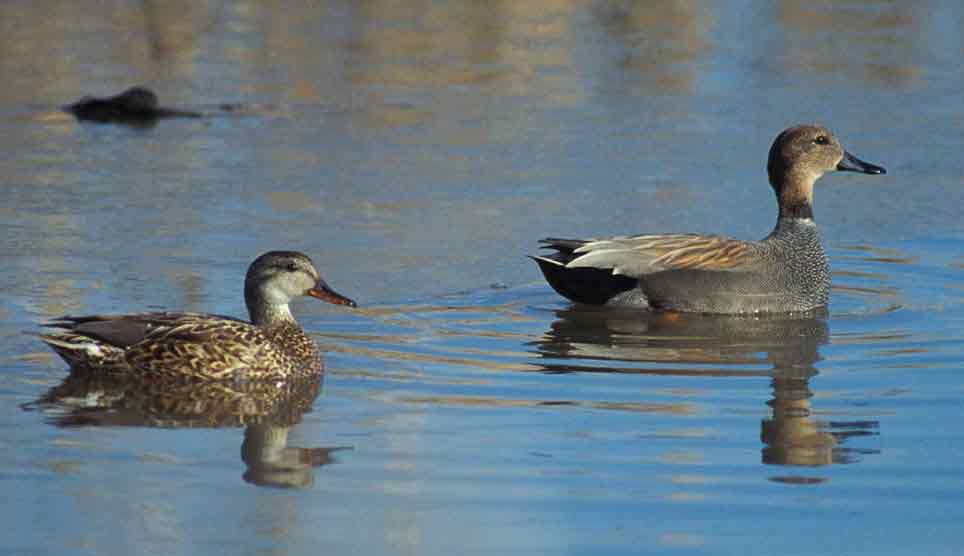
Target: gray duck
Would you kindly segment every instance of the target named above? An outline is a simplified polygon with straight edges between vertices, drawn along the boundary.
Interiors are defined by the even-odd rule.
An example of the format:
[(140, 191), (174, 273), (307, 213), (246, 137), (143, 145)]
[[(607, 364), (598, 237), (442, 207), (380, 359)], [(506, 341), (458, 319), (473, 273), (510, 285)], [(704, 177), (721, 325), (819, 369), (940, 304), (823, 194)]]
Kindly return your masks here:
[(785, 130), (777, 136), (770, 150), (767, 167), (770, 183), (776, 195), (779, 212), (774, 230), (760, 241), (748, 241), (713, 235), (691, 234), (653, 234), (615, 237), (608, 239), (544, 239), (540, 243), (556, 252), (546, 256), (533, 256), (548, 282), (557, 292), (575, 302), (600, 305), (626, 306), (663, 311), (731, 314), (803, 312), (825, 307), (828, 301), (830, 285), (829, 267), (813, 217), (812, 204), (814, 183), (827, 171), (849, 171), (867, 174), (886, 174), (885, 168), (861, 160), (846, 151), (827, 128), (817, 125), (800, 125)]
[(335, 304), (355, 307), (355, 302), (331, 289), (320, 276), (310, 258), (297, 251), (271, 251), (260, 256), (250, 265), (246, 275), (244, 291), (250, 322), (224, 316), (189, 312), (158, 312), (111, 315), (65, 316), (47, 324), (62, 330), (39, 336), (71, 366), (112, 373), (135, 373), (146, 377), (169, 378), (175, 377), (207, 380), (287, 378), (321, 373), (323, 369), (321, 357), (314, 343), (299, 326), (289, 308), (290, 300), (303, 294)]

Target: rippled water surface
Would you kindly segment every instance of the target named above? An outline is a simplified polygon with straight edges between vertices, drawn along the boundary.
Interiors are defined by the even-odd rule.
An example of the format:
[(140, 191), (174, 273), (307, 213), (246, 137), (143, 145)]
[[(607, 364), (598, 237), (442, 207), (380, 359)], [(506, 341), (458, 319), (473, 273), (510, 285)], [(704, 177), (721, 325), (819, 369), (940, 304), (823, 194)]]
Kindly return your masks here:
[[(964, 220), (962, 59), (964, 9), (952, 2), (529, 2), (119, 3), (13, 2), (0, 5), (0, 189), (0, 290), (0, 482), (6, 494), (0, 552), (15, 554), (639, 554), (960, 554), (962, 547), (964, 368)], [(769, 318), (648, 315), (573, 306), (552, 292), (528, 258), (540, 237), (696, 230), (752, 238), (767, 234), (776, 215), (764, 168), (768, 145), (783, 127), (809, 120), (829, 124), (852, 153), (889, 169), (887, 176), (827, 175), (817, 186), (815, 210), (834, 269), (832, 303), (827, 314)], [(32, 334), (49, 318), (67, 314), (189, 308), (244, 317), (241, 289), (245, 267), (260, 251), (284, 248), (310, 253), (331, 286), (361, 302), (356, 311), (298, 300), (293, 311), (327, 354), (324, 379), (264, 390), (254, 386), (144, 387), (74, 374)], [(57, 108), (86, 94), (111, 95), (137, 83), (154, 89), (164, 104), (204, 112), (206, 118), (163, 120), (147, 126), (80, 124)]]

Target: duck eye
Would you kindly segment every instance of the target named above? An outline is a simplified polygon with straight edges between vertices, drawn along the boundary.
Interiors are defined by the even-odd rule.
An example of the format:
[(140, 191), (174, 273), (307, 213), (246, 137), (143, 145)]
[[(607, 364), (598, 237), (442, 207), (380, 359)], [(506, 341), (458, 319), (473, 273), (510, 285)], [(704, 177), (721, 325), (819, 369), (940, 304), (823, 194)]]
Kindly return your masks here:
[(291, 262), (293, 263), (288, 263), (285, 267), (287, 271), (292, 272), (297, 272), (299, 269), (297, 265), (298, 264)]
[(814, 139), (814, 143), (818, 144), (819, 145), (825, 145), (829, 144), (829, 140), (826, 135), (821, 135)]

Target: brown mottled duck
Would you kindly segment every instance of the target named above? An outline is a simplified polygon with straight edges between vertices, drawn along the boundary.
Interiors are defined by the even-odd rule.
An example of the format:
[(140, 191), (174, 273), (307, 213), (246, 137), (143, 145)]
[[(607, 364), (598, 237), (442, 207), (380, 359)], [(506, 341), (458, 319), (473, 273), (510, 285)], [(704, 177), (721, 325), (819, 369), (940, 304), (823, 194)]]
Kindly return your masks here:
[(40, 335), (70, 366), (113, 373), (136, 373), (146, 377), (169, 378), (176, 377), (207, 380), (288, 378), (316, 374), (323, 370), (321, 357), (314, 343), (299, 326), (289, 308), (290, 300), (303, 294), (335, 304), (355, 307), (353, 301), (333, 291), (320, 276), (309, 257), (299, 252), (273, 251), (259, 256), (250, 266), (246, 274), (244, 291), (250, 322), (219, 315), (185, 312), (158, 312), (114, 315), (65, 316), (47, 324), (64, 330)]

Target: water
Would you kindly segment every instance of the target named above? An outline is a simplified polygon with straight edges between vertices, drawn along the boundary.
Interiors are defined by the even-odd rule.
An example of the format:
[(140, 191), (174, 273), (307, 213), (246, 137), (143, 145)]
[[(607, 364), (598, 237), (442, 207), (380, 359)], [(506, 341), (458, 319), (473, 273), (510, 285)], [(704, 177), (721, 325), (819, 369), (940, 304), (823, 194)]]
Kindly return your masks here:
[[(321, 4), (116, 3), (108, 5), (9, 3), (0, 8), (0, 166), (3, 178), (0, 321), (0, 476), (6, 496), (4, 552), (15, 554), (255, 554), (352, 553), (955, 554), (960, 551), (962, 367), (964, 271), (960, 156), (964, 126), (959, 65), (964, 9), (953, 3), (604, 3), (337, 2)], [(815, 210), (835, 272), (829, 314), (806, 318), (661, 317), (574, 308), (549, 289), (529, 259), (540, 237), (699, 230), (750, 238), (766, 235), (776, 212), (764, 175), (766, 149), (781, 128), (807, 120), (829, 124), (853, 154), (888, 168), (888, 176), (829, 175), (818, 184)], [(301, 300), (293, 309), (328, 356), (323, 383), (303, 385), (268, 403), (256, 391), (155, 392), (69, 378), (64, 364), (28, 333), (59, 314), (173, 308), (242, 315), (241, 276), (255, 254), (278, 247), (308, 252), (333, 287), (363, 304), (354, 311)], [(166, 120), (148, 128), (79, 124), (55, 109), (86, 94), (110, 95), (138, 82), (155, 90), (164, 104), (214, 112), (221, 103), (242, 103), (246, 109), (201, 120)]]

